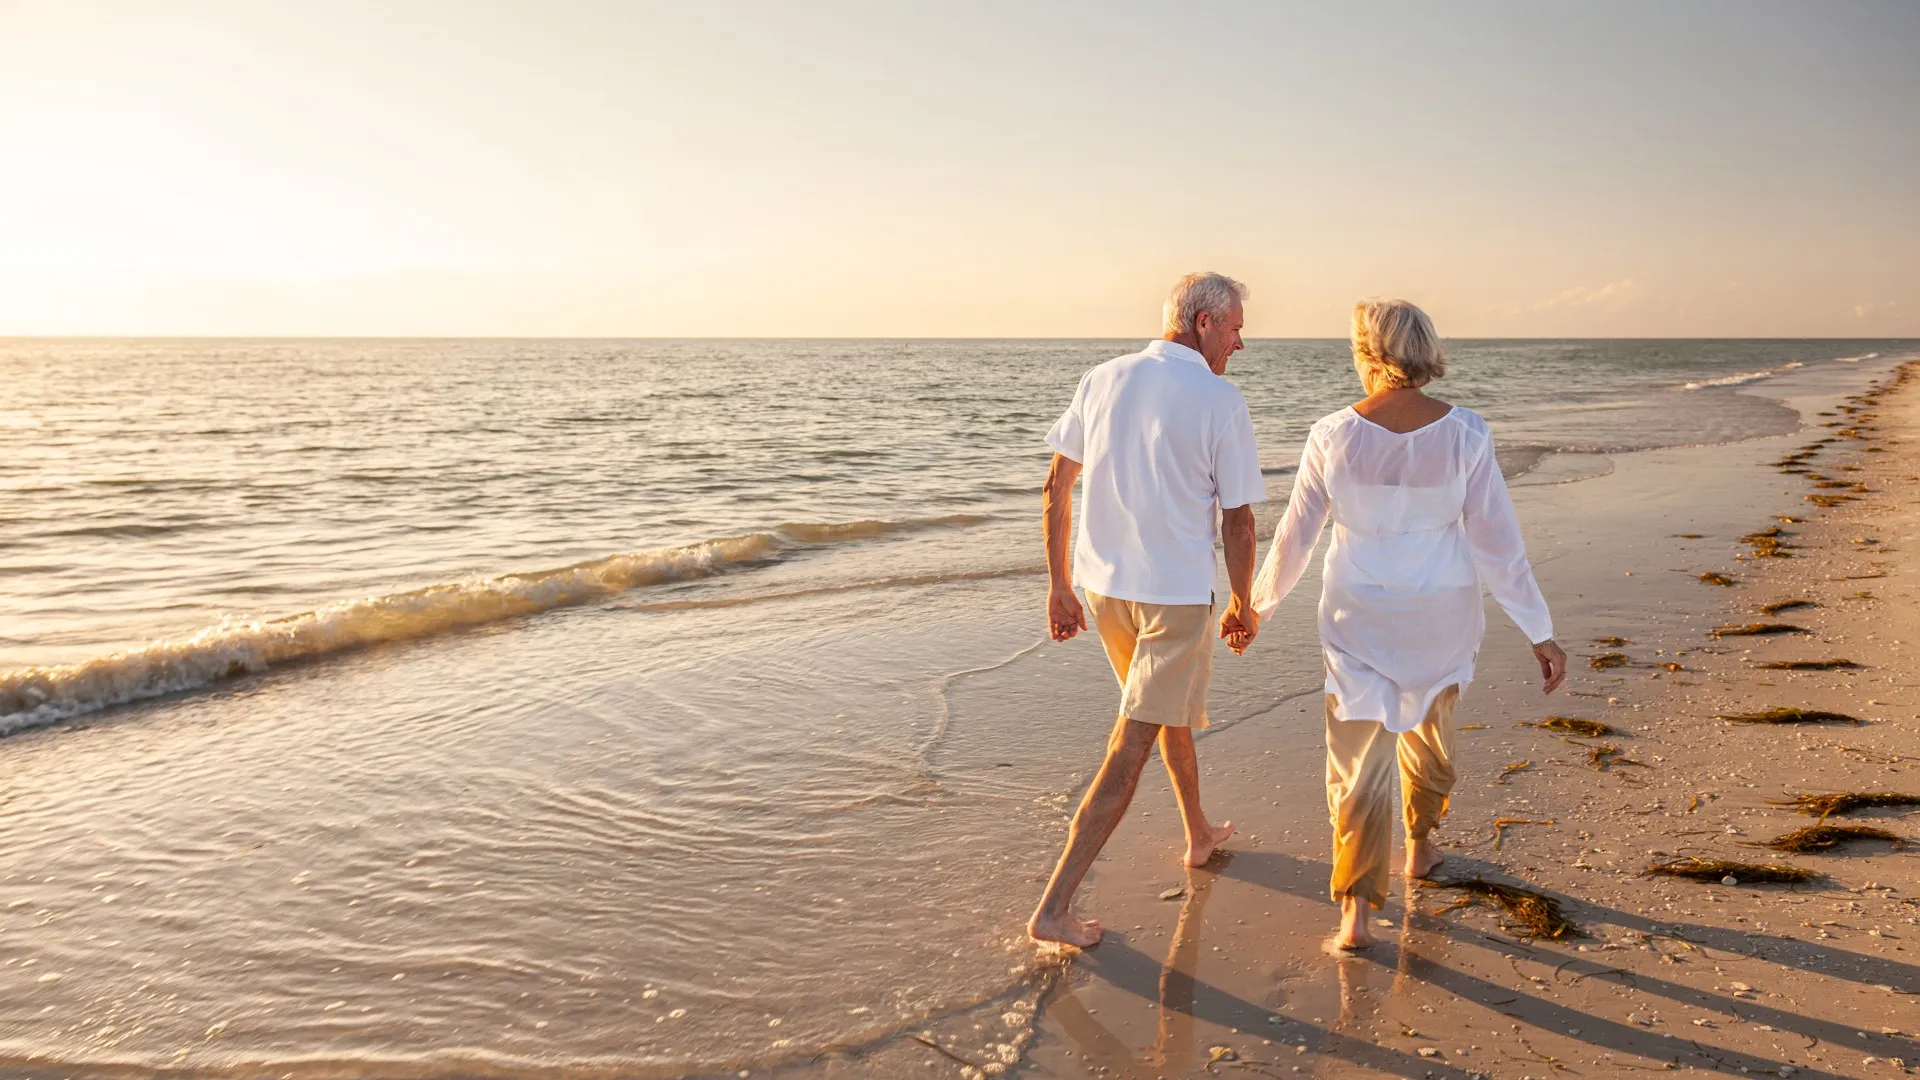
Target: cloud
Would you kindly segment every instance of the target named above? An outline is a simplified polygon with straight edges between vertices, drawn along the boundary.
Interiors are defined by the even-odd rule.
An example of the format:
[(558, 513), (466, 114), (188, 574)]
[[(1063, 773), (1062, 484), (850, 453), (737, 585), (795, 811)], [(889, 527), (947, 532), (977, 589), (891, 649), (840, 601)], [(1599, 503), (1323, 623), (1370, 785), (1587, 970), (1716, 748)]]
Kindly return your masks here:
[(1866, 302), (1853, 304), (1850, 309), (1854, 318), (1861, 319), (1880, 314), (1890, 314), (1902, 306), (1899, 301), (1884, 301), (1880, 302)]
[(1633, 278), (1624, 278), (1598, 287), (1574, 286), (1533, 304), (1525, 310), (1536, 311), (1580, 307), (1619, 307), (1637, 295), (1639, 287)]

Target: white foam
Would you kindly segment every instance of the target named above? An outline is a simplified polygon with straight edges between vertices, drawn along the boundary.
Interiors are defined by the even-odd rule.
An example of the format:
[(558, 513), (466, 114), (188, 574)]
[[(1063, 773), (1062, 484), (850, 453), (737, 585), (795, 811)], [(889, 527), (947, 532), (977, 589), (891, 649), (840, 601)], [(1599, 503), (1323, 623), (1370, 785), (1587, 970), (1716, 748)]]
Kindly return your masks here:
[(1841, 357), (1833, 358), (1833, 362), (1846, 363), (1856, 363), (1867, 360), (1877, 359), (1880, 355), (1876, 352), (1855, 356)]
[(619, 554), (554, 570), (434, 585), (402, 593), (342, 601), (291, 617), (266, 621), (227, 621), (183, 638), (153, 642), (136, 649), (103, 655), (78, 664), (29, 668), (0, 674), (0, 735), (46, 725), (119, 704), (195, 688), (288, 663), (485, 624), (592, 601), (642, 586), (707, 577), (735, 567), (766, 561), (794, 548), (867, 539), (936, 527), (971, 524), (984, 519), (959, 515), (915, 521), (780, 526), (768, 532), (718, 539), (680, 548)]
[(1762, 370), (1731, 375), (1718, 378), (1687, 382), (1682, 388), (1686, 390), (1696, 390), (1712, 387), (1735, 386), (1770, 378), (1776, 373), (1771, 370)]

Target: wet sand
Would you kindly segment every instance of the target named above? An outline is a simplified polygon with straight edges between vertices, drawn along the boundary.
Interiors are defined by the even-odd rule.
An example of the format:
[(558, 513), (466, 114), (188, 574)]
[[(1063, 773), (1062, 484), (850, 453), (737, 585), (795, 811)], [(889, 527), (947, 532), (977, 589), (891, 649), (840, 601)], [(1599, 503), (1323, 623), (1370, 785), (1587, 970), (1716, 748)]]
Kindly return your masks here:
[[(1516, 494), (1538, 570), (1575, 668), (1566, 691), (1543, 699), (1529, 651), (1504, 617), (1492, 611), (1478, 679), (1461, 708), (1460, 783), (1440, 838), (1448, 857), (1439, 879), (1479, 876), (1552, 895), (1581, 932), (1560, 942), (1530, 938), (1484, 907), (1441, 912), (1458, 894), (1419, 889), (1411, 904), (1397, 875), (1374, 949), (1346, 958), (1323, 951), (1338, 911), (1329, 900), (1318, 687), (1201, 741), (1208, 810), (1238, 824), (1231, 852), (1200, 871), (1181, 871), (1177, 813), (1156, 765), (1082, 895), (1080, 909), (1106, 923), (1107, 940), (1068, 962), (1041, 1000), (1036, 1036), (1013, 1073), (1030, 1077), (1321, 1076), (1487, 1077), (1626, 1076), (1648, 1071), (1859, 1077), (1911, 1074), (1920, 1058), (1920, 849), (1870, 841), (1822, 855), (1782, 855), (1749, 845), (1816, 822), (1774, 802), (1805, 793), (1920, 790), (1920, 685), (1910, 655), (1920, 648), (1920, 605), (1908, 553), (1920, 540), (1920, 365), (1873, 379), (1884, 390), (1854, 395), (1804, 379), (1768, 388), (1804, 412), (1801, 433), (1723, 446), (1613, 455), (1610, 474), (1576, 483), (1525, 487)], [(1651, 862), (1684, 856), (1799, 865), (1826, 876), (1812, 885), (1707, 884), (1642, 876)], [(1783, 706), (1840, 711), (1865, 724), (1743, 725), (1715, 718)], [(1220, 654), (1216, 694), (1244, 694), (1261, 684), (1259, 643), (1244, 661)], [(1604, 721), (1619, 734), (1586, 740), (1519, 725), (1557, 714)], [(1866, 810), (1828, 823), (1873, 825), (1920, 837), (1920, 810)], [(1794, 624), (1806, 633), (1713, 638), (1713, 627), (1761, 620)], [(1778, 524), (1787, 558), (1752, 558), (1740, 537)], [(1760, 669), (1764, 661), (1851, 659), (1858, 669), (1802, 672)], [(1767, 617), (1758, 606), (1791, 598), (1818, 604)], [(1604, 744), (1632, 763), (1590, 764)], [(1312, 604), (1318, 585), (1309, 580), (1287, 605)], [(1623, 653), (1625, 666), (1593, 669), (1591, 658)], [(1734, 579), (1730, 587), (1701, 582), (1708, 571)], [(1805, 447), (1802, 464), (1773, 464)], [(1825, 508), (1805, 496), (1844, 496)]]

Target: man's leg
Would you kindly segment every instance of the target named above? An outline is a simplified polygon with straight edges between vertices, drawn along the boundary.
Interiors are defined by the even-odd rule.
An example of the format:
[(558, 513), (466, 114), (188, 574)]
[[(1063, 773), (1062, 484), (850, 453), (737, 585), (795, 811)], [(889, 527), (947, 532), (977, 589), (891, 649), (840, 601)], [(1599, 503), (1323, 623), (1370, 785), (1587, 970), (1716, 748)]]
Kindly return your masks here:
[(1089, 947), (1100, 941), (1101, 929), (1097, 921), (1077, 919), (1070, 914), (1071, 899), (1129, 805), (1154, 743), (1157, 727), (1121, 717), (1115, 724), (1102, 766), (1075, 813), (1067, 844), (1027, 930), (1033, 939)]
[(1233, 834), (1231, 821), (1215, 826), (1208, 822), (1201, 805), (1196, 750), (1190, 728), (1168, 726), (1160, 729), (1159, 746), (1181, 813), (1187, 841), (1185, 864), (1190, 867), (1204, 866), (1218, 848)]
[(1403, 820), (1409, 842), (1405, 872), (1409, 878), (1425, 878), (1441, 865), (1445, 858), (1429, 835), (1446, 814), (1456, 774), (1453, 766), (1454, 714), (1461, 688), (1453, 684), (1437, 695), (1421, 725), (1399, 737), (1397, 750), (1403, 801)]

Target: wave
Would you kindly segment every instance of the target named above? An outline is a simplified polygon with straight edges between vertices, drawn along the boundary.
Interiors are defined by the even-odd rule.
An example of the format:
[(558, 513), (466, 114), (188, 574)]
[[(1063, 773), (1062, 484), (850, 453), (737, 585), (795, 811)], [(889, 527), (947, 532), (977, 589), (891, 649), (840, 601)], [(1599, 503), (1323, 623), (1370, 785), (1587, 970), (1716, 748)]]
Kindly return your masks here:
[(1773, 377), (1776, 372), (1772, 370), (1763, 370), (1736, 374), (1712, 379), (1687, 382), (1681, 389), (1688, 390), (1696, 390), (1713, 387), (1737, 386)]
[(400, 593), (341, 601), (293, 616), (265, 621), (227, 621), (179, 639), (163, 640), (69, 665), (45, 666), (0, 673), (0, 736), (52, 724), (111, 706), (197, 688), (295, 662), (482, 625), (597, 600), (645, 586), (703, 578), (774, 561), (793, 551), (932, 529), (969, 526), (988, 519), (979, 515), (951, 515), (915, 520), (780, 525), (769, 530), (668, 549), (618, 554), (551, 570), (432, 585)]
[(1848, 363), (1856, 363), (1867, 360), (1877, 359), (1880, 355), (1876, 351), (1861, 355), (1833, 358), (1833, 362)]

